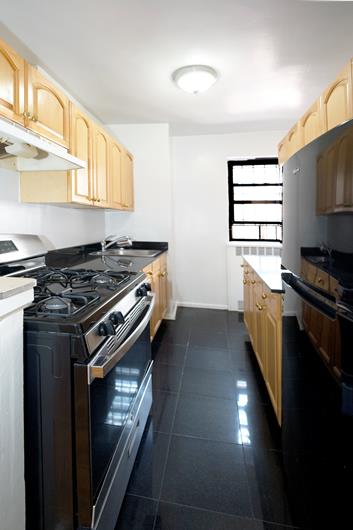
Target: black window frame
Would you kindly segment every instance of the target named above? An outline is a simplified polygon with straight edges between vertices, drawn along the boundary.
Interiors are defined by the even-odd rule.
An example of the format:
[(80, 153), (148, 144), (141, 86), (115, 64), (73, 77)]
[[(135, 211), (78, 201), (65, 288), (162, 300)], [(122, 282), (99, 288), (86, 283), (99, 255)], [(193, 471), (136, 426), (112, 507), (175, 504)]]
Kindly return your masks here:
[[(228, 193), (229, 215), (229, 221), (228, 225), (229, 229), (229, 242), (256, 242), (260, 243), (264, 242), (283, 243), (283, 190), (282, 193), (282, 201), (277, 201), (239, 200), (235, 200), (234, 193), (234, 188), (238, 187), (277, 186), (283, 187), (283, 181), (280, 183), (256, 183), (234, 184), (233, 179), (233, 166), (256, 165), (279, 165), (278, 158), (272, 157), (267, 158), (258, 158), (239, 160), (232, 160), (227, 162), (228, 170)], [(263, 224), (272, 225), (281, 225), (282, 229), (282, 236), (281, 240), (277, 239), (260, 239), (260, 231), (261, 227), (259, 225), (259, 239), (254, 239), (234, 238), (232, 235), (232, 229), (234, 225), (238, 225), (261, 224), (259, 221), (235, 221), (234, 216), (234, 205), (239, 204), (282, 204), (282, 210), (281, 223), (264, 221)]]

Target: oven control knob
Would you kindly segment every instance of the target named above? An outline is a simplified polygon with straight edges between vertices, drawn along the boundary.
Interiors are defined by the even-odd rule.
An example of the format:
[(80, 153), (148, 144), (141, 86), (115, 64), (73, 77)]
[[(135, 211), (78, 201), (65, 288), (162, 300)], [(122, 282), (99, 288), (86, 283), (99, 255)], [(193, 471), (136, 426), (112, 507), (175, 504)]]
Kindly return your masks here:
[(106, 321), (101, 323), (98, 327), (98, 335), (103, 336), (110, 336), (115, 335), (115, 331), (113, 323), (109, 320)]
[(147, 292), (150, 292), (151, 290), (151, 284), (149, 283), (145, 283), (144, 285), (146, 289)]
[(114, 312), (109, 315), (109, 320), (115, 325), (125, 324), (125, 320), (123, 314), (120, 312)]
[(136, 294), (139, 297), (143, 297), (147, 296), (147, 289), (145, 284), (143, 285), (137, 289)]

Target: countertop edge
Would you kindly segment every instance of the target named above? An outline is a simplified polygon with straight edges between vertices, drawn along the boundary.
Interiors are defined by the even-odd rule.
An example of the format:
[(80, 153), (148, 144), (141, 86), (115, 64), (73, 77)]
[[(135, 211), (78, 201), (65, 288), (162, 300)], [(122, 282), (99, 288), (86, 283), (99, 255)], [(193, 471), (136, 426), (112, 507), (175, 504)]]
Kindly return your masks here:
[[(285, 289), (283, 285), (282, 274), (285, 269), (281, 269), (281, 260), (280, 256), (263, 256), (243, 255), (242, 257), (254, 271), (261, 279), (272, 293), (277, 294), (285, 294)], [(259, 262), (266, 262), (268, 268), (262, 268)]]
[(36, 280), (31, 278), (9, 277), (0, 277), (0, 301), (11, 297), (17, 294), (24, 292), (33, 288), (36, 284)]

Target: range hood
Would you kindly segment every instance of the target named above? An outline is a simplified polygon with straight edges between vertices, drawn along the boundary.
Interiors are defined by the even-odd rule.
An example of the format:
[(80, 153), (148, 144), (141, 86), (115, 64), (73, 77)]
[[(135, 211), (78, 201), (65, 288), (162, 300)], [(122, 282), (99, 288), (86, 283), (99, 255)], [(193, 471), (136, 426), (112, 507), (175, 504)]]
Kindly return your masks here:
[(86, 163), (68, 153), (66, 149), (28, 130), (21, 126), (0, 117), (0, 167), (16, 171), (45, 171), (68, 170), (86, 167)]

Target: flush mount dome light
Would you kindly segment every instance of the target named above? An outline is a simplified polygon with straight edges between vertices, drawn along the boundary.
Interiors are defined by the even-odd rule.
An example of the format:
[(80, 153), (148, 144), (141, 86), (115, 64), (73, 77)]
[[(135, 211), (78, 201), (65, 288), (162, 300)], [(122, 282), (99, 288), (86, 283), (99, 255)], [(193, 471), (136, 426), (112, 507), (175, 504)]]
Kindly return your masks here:
[(218, 75), (216, 71), (212, 67), (204, 65), (191, 65), (182, 67), (174, 71), (172, 75), (173, 80), (179, 88), (189, 93), (196, 94), (207, 90), (216, 82)]

